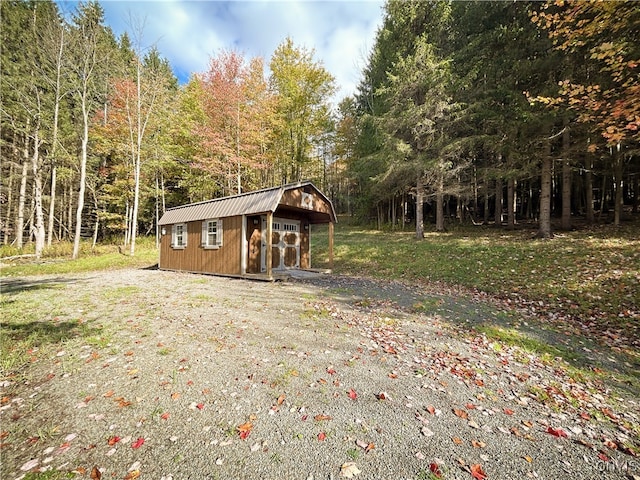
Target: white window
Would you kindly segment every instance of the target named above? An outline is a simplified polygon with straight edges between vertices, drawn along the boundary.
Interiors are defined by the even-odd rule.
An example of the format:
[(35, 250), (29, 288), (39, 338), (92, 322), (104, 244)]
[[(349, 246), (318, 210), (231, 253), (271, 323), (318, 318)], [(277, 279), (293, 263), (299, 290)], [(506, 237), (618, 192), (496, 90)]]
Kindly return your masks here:
[(172, 238), (171, 247), (175, 249), (182, 249), (186, 248), (187, 244), (187, 231), (186, 224), (182, 223), (180, 224), (174, 224), (172, 227)]
[(202, 222), (202, 246), (205, 248), (218, 248), (222, 246), (223, 231), (222, 230), (222, 219), (209, 219)]

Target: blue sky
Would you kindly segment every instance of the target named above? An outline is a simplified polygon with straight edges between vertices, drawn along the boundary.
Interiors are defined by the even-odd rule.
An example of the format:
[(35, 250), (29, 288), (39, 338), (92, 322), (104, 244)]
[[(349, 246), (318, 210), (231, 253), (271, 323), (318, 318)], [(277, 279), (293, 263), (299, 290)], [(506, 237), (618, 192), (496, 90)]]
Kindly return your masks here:
[[(207, 69), (210, 58), (222, 49), (234, 49), (244, 53), (246, 57), (261, 56), (268, 62), (275, 48), (289, 35), (296, 45), (315, 50), (315, 60), (320, 61), (335, 78), (339, 89), (335, 100), (354, 93), (375, 38), (375, 34), (382, 20), (383, 0), (242, 0), (228, 1), (206, 0), (101, 0), (101, 4), (105, 12), (106, 22), (118, 36), (126, 30), (132, 35), (135, 25), (144, 24), (142, 46), (147, 47), (155, 44), (163, 56), (168, 59), (181, 83), (186, 82), (190, 74), (203, 72)], [(58, 1), (62, 10), (72, 10), (77, 2)]]

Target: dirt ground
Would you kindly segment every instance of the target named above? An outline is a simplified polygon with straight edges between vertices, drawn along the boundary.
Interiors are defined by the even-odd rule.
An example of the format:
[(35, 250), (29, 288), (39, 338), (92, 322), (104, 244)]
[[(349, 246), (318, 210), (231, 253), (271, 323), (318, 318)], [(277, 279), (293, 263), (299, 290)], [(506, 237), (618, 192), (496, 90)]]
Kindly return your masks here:
[(545, 479), (640, 478), (638, 425), (640, 421), (640, 394), (623, 381), (625, 375), (637, 375), (637, 369), (607, 347), (578, 337), (571, 338), (579, 366), (593, 374), (581, 376), (573, 365), (493, 340), (478, 331), (480, 325), (514, 329), (541, 342), (555, 342), (557, 333), (532, 320), (498, 308), (493, 302), (459, 292), (359, 278), (329, 275), (272, 283), (160, 271), (129, 269), (65, 276), (2, 279), (3, 305), (25, 304), (24, 323), (3, 323), (3, 342), (28, 332), (49, 339), (29, 353), (30, 363), (2, 377), (0, 394), (1, 474), (2, 479), (38, 478), (199, 479), (428, 479), (499, 479), (532, 478)]

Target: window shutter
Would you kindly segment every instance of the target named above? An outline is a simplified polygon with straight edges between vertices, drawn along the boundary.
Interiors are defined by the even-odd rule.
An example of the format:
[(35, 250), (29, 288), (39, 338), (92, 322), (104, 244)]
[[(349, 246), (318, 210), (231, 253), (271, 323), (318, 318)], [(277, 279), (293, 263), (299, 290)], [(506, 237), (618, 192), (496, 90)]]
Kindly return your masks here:
[(182, 231), (183, 239), (183, 247), (185, 247), (187, 246), (188, 236), (188, 227), (187, 229), (188, 224), (184, 223), (186, 224), (183, 224), (183, 233)]
[(171, 247), (174, 247), (176, 244), (176, 226), (174, 223), (171, 228)]
[(206, 220), (202, 222), (201, 245), (202, 247), (207, 246), (208, 230), (208, 221)]
[(223, 243), (223, 226), (222, 219), (218, 219), (217, 222), (217, 245), (222, 247)]

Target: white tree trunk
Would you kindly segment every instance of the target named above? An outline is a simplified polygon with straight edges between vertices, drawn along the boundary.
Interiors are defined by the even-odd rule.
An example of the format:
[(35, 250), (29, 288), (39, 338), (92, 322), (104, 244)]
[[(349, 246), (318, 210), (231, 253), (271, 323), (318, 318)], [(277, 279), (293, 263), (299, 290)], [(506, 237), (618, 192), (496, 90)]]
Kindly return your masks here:
[(82, 215), (84, 207), (84, 199), (86, 187), (87, 147), (88, 149), (89, 121), (89, 117), (85, 98), (84, 97), (82, 102), (83, 124), (83, 133), (81, 150), (80, 169), (80, 176), (78, 194), (78, 204), (76, 212), (76, 220), (74, 242), (72, 258), (77, 259), (79, 254), (82, 223)]

